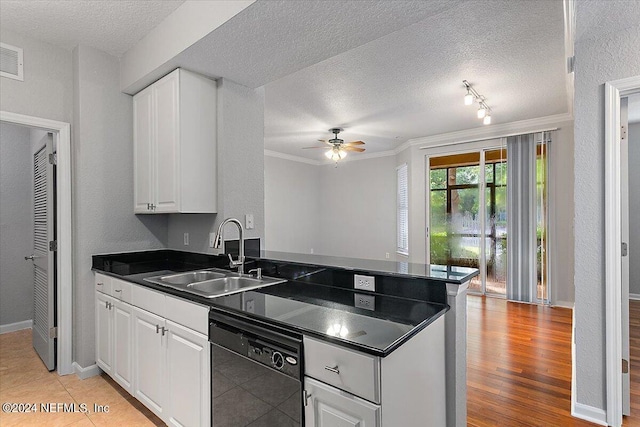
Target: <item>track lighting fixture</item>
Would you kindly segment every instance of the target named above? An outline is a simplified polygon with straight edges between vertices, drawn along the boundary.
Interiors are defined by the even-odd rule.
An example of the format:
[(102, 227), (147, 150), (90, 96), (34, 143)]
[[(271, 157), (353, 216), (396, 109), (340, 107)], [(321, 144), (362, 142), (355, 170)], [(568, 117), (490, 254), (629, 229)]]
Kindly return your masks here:
[(472, 105), (474, 101), (478, 102), (479, 108), (477, 111), (477, 118), (483, 120), (483, 124), (486, 125), (491, 124), (491, 108), (487, 105), (485, 96), (479, 94), (471, 85), (467, 80), (463, 80), (463, 83), (467, 91), (467, 93), (464, 98), (464, 102), (466, 106)]

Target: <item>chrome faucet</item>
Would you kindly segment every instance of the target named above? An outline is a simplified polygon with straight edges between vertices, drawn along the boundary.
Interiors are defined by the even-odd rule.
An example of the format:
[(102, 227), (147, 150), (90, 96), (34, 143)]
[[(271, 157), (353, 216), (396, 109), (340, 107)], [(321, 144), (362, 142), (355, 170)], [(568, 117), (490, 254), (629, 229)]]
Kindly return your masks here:
[(244, 250), (243, 227), (239, 220), (234, 218), (227, 218), (219, 225), (214, 241), (213, 247), (217, 249), (221, 247), (224, 226), (228, 223), (234, 223), (238, 227), (239, 239), (239, 254), (238, 258), (235, 262), (229, 253), (230, 264), (230, 268), (238, 268), (238, 272), (240, 275), (244, 274), (244, 259), (245, 261)]

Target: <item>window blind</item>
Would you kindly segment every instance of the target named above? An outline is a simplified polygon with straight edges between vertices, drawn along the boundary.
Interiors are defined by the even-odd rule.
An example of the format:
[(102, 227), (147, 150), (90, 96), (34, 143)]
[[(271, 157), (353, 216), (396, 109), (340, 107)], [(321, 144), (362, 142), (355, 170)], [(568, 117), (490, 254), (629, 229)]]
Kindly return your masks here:
[(408, 236), (409, 232), (408, 225), (408, 167), (406, 163), (397, 168), (397, 252), (404, 255), (408, 255)]

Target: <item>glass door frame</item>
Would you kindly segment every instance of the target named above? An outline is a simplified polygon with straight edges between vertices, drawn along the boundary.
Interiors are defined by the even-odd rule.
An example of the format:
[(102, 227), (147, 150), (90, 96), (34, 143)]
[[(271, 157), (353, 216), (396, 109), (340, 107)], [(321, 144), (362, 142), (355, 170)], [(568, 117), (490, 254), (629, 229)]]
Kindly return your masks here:
[(486, 281), (487, 277), (486, 264), (486, 240), (487, 236), (486, 223), (486, 172), (485, 155), (487, 151), (506, 149), (506, 138), (492, 138), (494, 139), (451, 145), (446, 145), (430, 148), (428, 153), (425, 156), (425, 178), (426, 185), (424, 198), (425, 198), (425, 214), (426, 225), (425, 260), (426, 264), (430, 264), (431, 250), (431, 236), (430, 183), (430, 159), (434, 158), (452, 155), (475, 153), (479, 153), (480, 160), (479, 165), (478, 189), (479, 195), (478, 221), (480, 222), (480, 235), (479, 264), (481, 287), (480, 291), (469, 288), (467, 293), (477, 295), (488, 295), (499, 298), (506, 298), (506, 288), (504, 295), (492, 292), (487, 293)]

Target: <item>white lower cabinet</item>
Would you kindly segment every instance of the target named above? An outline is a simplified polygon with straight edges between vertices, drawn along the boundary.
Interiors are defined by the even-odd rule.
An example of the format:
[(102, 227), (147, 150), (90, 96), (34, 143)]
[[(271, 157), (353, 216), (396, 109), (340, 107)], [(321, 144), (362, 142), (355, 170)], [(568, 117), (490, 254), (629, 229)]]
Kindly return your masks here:
[(130, 393), (132, 393), (132, 356), (131, 352), (132, 340), (132, 323), (131, 306), (101, 292), (96, 292), (96, 361), (98, 366)]
[(166, 399), (164, 395), (166, 391), (166, 356), (164, 340), (160, 327), (164, 327), (165, 319), (159, 316), (136, 307), (134, 311), (134, 369), (135, 375), (134, 396), (157, 415), (164, 420), (165, 407), (164, 403)]
[(447, 426), (446, 411), (445, 352), (444, 339), (444, 317), (443, 315), (385, 357), (375, 356), (304, 336), (305, 366), (304, 395), (305, 411), (305, 427), (404, 427)]
[(169, 416), (166, 422), (171, 426), (210, 426), (210, 362), (210, 347), (207, 336), (167, 320), (166, 323), (168, 331), (167, 340), (167, 403)]
[(379, 406), (306, 376), (305, 381), (306, 404), (305, 409), (305, 427), (380, 427), (380, 406)]
[[(210, 425), (210, 347), (206, 333), (208, 326), (208, 307), (156, 292), (141, 286), (96, 274), (96, 361), (100, 368), (170, 426), (190, 426), (197, 427)], [(103, 291), (113, 292), (113, 297)]]

